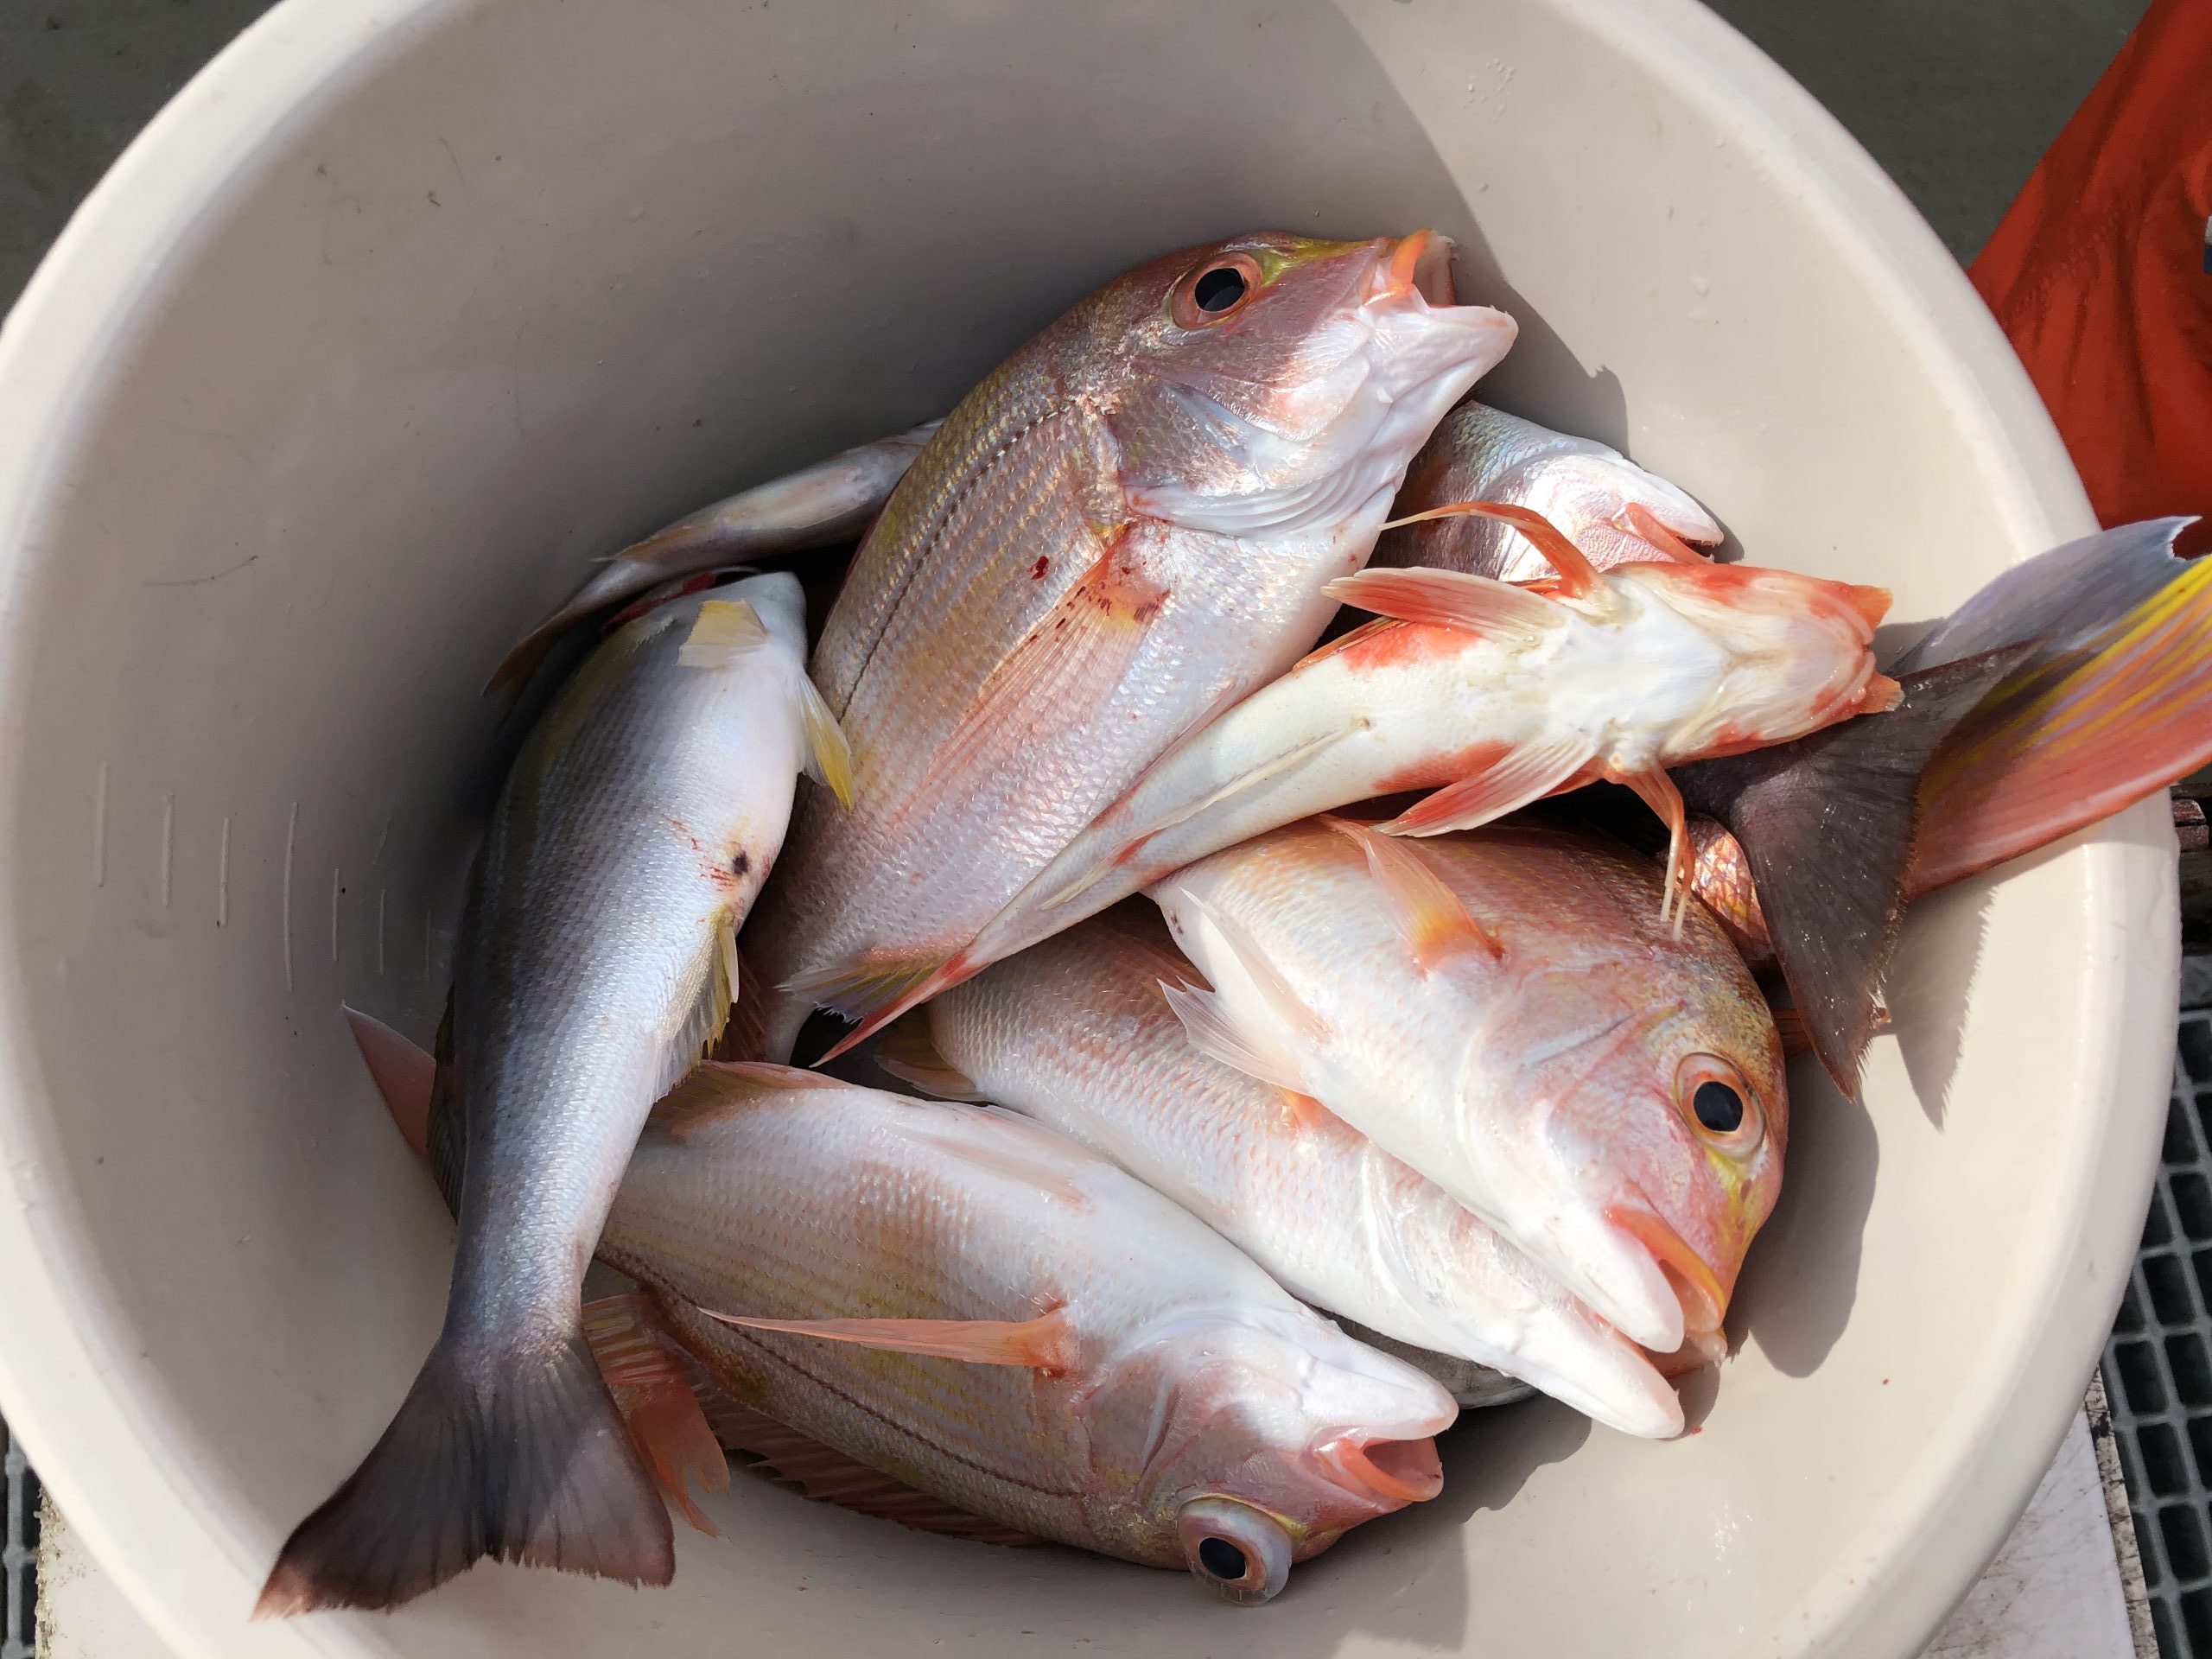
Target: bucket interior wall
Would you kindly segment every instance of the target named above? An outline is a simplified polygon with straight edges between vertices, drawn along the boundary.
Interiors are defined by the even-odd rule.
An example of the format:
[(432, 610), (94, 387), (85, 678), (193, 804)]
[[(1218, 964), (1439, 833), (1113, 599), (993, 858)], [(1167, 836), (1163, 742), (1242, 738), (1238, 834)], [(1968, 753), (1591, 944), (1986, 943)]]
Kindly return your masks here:
[[(1005, 1552), (914, 1535), (741, 1478), (662, 1592), (486, 1567), (390, 1618), (327, 1618), (248, 1633), (239, 1623), (283, 1535), (357, 1462), (399, 1401), (441, 1318), (450, 1224), (376, 1102), (339, 1013), (348, 1001), (427, 1039), (444, 996), (458, 873), (503, 740), (480, 687), (505, 648), (603, 552), (772, 471), (938, 413), (1025, 335), (1140, 257), (1255, 226), (1357, 237), (1431, 225), (1459, 239), (1460, 295), (1511, 310), (1522, 337), (1487, 394), (1511, 409), (1613, 443), (1701, 498), (1754, 558), (1893, 588), (1901, 619), (1933, 617), (2008, 562), (2087, 527), (2077, 486), (1993, 331), (1967, 308), (1934, 241), (1825, 118), (1715, 22), (1689, 8), (1530, 0), (804, 5), (456, 3), (279, 10), (187, 101), (275, 66), (325, 24), (354, 30), (353, 54), (239, 145), (240, 164), (130, 282), (50, 441), (18, 552), (7, 710), (12, 1157), (36, 1160), (53, 1198), (38, 1271), (70, 1298), (117, 1409), (79, 1424), (32, 1386), (8, 1406), (96, 1539), (130, 1540), (129, 1505), (189, 1510), (216, 1565), (188, 1585), (125, 1560), (171, 1635), (196, 1651), (451, 1656), (909, 1651), (1307, 1656), (1414, 1651), (1667, 1656), (1904, 1650), (1967, 1583), (2031, 1485), (2097, 1342), (2059, 1338), (2115, 1280), (2056, 1283), (2138, 1156), (2109, 1121), (2126, 951), (2164, 847), (2153, 812), (1940, 898), (1913, 921), (1861, 1106), (1796, 1073), (1789, 1190), (1744, 1281), (1726, 1371), (1693, 1385), (1694, 1436), (1643, 1445), (1540, 1405), (1487, 1414), (1448, 1439), (1441, 1499), (1353, 1535), (1260, 1612), (1228, 1611), (1182, 1578), (1057, 1551)], [(94, 1427), (140, 1484), (70, 1489), (65, 1435)], [(2027, 1374), (2056, 1351), (2082, 1376)]]

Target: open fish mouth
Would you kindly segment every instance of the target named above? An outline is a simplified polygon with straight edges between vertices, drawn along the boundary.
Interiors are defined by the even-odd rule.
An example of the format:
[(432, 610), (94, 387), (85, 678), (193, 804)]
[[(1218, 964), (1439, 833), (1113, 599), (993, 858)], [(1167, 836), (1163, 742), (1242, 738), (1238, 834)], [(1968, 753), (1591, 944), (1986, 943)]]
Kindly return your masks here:
[(1370, 270), (1363, 286), (1362, 303), (1375, 304), (1417, 293), (1429, 306), (1444, 307), (1456, 304), (1450, 264), (1456, 250), (1452, 239), (1424, 228), (1398, 240)]
[(1652, 1211), (1619, 1204), (1605, 1209), (1605, 1219), (1649, 1256), (1680, 1304), (1685, 1338), (1707, 1338), (1720, 1331), (1728, 1300), (1728, 1290), (1717, 1272), (1684, 1240), (1677, 1230)]
[(1357, 1495), (1397, 1504), (1428, 1501), (1442, 1491), (1442, 1466), (1433, 1438), (1381, 1438), (1357, 1431), (1335, 1434), (1314, 1445), (1313, 1456), (1343, 1485)]

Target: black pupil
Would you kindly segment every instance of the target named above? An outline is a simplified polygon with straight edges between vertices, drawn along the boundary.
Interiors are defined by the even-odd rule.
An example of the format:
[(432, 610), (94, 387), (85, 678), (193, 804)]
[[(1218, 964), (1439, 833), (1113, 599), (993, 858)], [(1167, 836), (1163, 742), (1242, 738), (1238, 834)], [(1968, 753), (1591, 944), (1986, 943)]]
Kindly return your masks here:
[(1708, 1131), (1719, 1134), (1732, 1133), (1740, 1127), (1744, 1117), (1744, 1103), (1737, 1090), (1726, 1084), (1714, 1079), (1700, 1084), (1693, 1095), (1693, 1109), (1700, 1125)]
[(1230, 1582), (1240, 1581), (1249, 1570), (1246, 1557), (1239, 1548), (1227, 1540), (1217, 1536), (1210, 1536), (1202, 1541), (1198, 1548), (1199, 1560), (1204, 1567), (1216, 1578)]
[(1193, 289), (1193, 297), (1199, 309), (1210, 314), (1224, 312), (1234, 306), (1245, 296), (1247, 283), (1240, 270), (1231, 265), (1209, 270), (1199, 276)]

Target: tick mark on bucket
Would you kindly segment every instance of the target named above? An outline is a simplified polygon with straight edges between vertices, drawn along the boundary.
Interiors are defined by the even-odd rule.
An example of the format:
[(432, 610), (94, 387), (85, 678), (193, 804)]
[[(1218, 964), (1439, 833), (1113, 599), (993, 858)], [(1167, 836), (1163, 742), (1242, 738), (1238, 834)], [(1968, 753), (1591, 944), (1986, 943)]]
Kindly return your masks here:
[(173, 793), (165, 793), (162, 798), (162, 811), (159, 874), (159, 897), (162, 908), (166, 910), (171, 907), (175, 804)]
[(92, 843), (92, 880), (96, 889), (104, 887), (106, 865), (106, 825), (109, 785), (109, 765), (104, 761), (99, 766), (96, 774)]
[(290, 804), (283, 864), (280, 903), (280, 920), (283, 963), (287, 992), (290, 993), (295, 986), (291, 934), (291, 899), (299, 804), (296, 801)]

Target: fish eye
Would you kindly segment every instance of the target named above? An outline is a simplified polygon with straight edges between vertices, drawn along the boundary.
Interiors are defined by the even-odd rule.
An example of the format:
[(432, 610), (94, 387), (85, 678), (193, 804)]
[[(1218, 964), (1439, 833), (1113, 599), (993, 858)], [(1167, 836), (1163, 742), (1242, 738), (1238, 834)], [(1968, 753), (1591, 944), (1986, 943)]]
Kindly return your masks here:
[(1702, 1139), (1717, 1149), (1735, 1156), (1747, 1156), (1764, 1139), (1764, 1122), (1756, 1095), (1737, 1067), (1720, 1057), (1700, 1053), (1687, 1057), (1677, 1070), (1675, 1097)]
[(1279, 1521), (1244, 1503), (1211, 1496), (1185, 1503), (1178, 1516), (1178, 1529), (1191, 1572), (1218, 1595), (1236, 1605), (1252, 1605), (1273, 1599), (1287, 1584), (1294, 1551), (1291, 1538)]
[(1709, 1079), (1697, 1085), (1693, 1096), (1693, 1111), (1701, 1127), (1715, 1134), (1728, 1135), (1739, 1128), (1745, 1114), (1742, 1097), (1732, 1085), (1716, 1079)]
[(1185, 274), (1171, 292), (1169, 308), (1172, 320), (1181, 328), (1195, 329), (1213, 326), (1237, 312), (1260, 285), (1260, 270), (1255, 261), (1243, 253), (1230, 253), (1213, 259)]
[(1207, 1536), (1200, 1542), (1198, 1552), (1201, 1567), (1215, 1578), (1232, 1583), (1243, 1580), (1249, 1573), (1249, 1565), (1243, 1551), (1230, 1540), (1218, 1536)]

